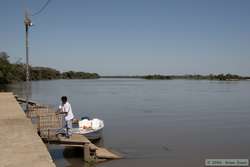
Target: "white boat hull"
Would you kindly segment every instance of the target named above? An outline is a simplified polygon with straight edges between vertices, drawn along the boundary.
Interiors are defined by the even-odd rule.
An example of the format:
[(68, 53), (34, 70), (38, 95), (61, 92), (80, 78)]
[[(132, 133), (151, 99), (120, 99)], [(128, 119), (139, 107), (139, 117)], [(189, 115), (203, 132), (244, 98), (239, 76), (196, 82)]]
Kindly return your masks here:
[(104, 127), (104, 123), (102, 122), (103, 123), (99, 125), (101, 126), (95, 129), (82, 129), (78, 127), (72, 129), (72, 133), (80, 134), (85, 136), (86, 137), (90, 140), (96, 140), (101, 138), (102, 136), (102, 132)]

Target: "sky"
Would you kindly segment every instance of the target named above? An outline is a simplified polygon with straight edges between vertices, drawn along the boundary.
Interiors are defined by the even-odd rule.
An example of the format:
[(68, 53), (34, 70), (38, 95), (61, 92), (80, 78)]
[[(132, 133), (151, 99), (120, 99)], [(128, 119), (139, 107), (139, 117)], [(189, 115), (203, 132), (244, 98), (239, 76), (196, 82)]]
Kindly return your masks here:
[[(94, 72), (103, 75), (133, 75), (156, 74), (207, 74), (230, 73), (250, 76), (250, 0), (244, 0), (51, 0), (48, 6), (38, 15), (31, 17), (34, 26), (30, 28), (30, 62), (32, 66), (45, 66), (55, 68), (61, 71), (69, 71), (67, 70)], [(0, 0), (0, 51), (7, 52), (12, 63), (20, 59), (25, 63), (24, 23), (24, 10), (26, 6), (30, 13), (36, 13), (48, 0)]]

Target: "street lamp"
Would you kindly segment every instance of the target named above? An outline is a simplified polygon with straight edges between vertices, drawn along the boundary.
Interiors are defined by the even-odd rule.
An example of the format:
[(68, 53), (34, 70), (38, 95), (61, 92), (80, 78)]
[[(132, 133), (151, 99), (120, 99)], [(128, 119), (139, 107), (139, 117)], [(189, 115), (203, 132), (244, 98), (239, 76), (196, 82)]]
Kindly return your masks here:
[(29, 84), (30, 77), (29, 62), (29, 50), (28, 35), (29, 29), (32, 25), (31, 19), (28, 16), (27, 10), (25, 13), (24, 23), (25, 27), (25, 40), (26, 56), (26, 104), (25, 108), (26, 112), (28, 111), (28, 107), (29, 95), (29, 90), (30, 82)]

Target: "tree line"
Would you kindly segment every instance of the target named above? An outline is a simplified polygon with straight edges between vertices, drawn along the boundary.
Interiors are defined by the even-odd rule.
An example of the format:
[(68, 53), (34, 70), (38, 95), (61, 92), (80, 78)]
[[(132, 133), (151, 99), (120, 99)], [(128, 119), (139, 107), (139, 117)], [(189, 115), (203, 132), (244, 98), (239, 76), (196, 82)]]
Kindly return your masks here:
[[(46, 67), (35, 67), (29, 66), (30, 72), (30, 79), (33, 80), (42, 80), (63, 79), (96, 79), (101, 77), (96, 73), (80, 72), (71, 71), (65, 72), (61, 72), (55, 69)], [(26, 68), (25, 64), (21, 63), (10, 63), (8, 54), (5, 52), (0, 52), (0, 84), (4, 84), (22, 81), (26, 81)]]
[(158, 74), (148, 75), (144, 75), (126, 76), (101, 76), (101, 78), (135, 78), (139, 79), (154, 80), (166, 80), (179, 79), (196, 80), (218, 80), (222, 81), (237, 80), (243, 80), (250, 79), (250, 77), (246, 77), (233, 74), (228, 73), (228, 74), (217, 74), (201, 75), (197, 74), (193, 75), (189, 74), (190, 75), (162, 75)]
[(199, 80), (218, 80), (222, 81), (237, 80), (243, 80), (250, 79), (250, 77), (245, 77), (233, 74), (227, 73), (229, 74), (222, 74), (214, 75), (216, 74), (202, 75), (155, 75), (150, 75), (142, 76), (142, 78), (150, 80), (163, 80), (178, 79), (182, 79)]
[[(214, 75), (216, 74), (202, 75), (162, 75), (156, 74), (152, 75), (134, 76), (99, 76), (99, 74), (95, 73), (81, 72), (69, 71), (65, 72), (61, 72), (55, 69), (46, 67), (35, 67), (29, 66), (30, 72), (30, 79), (33, 80), (41, 80), (64, 79), (97, 79), (101, 77), (102, 78), (137, 78), (151, 80), (169, 80), (174, 79), (207, 80), (219, 80), (223, 81), (230, 80), (241, 80), (250, 79), (250, 77), (245, 77), (233, 74), (227, 73), (229, 74), (222, 74)], [(26, 69), (25, 64), (21, 63), (10, 63), (9, 58), (9, 57), (6, 52), (0, 52), (0, 84), (12, 83), (14, 82), (25, 81), (26, 79)]]

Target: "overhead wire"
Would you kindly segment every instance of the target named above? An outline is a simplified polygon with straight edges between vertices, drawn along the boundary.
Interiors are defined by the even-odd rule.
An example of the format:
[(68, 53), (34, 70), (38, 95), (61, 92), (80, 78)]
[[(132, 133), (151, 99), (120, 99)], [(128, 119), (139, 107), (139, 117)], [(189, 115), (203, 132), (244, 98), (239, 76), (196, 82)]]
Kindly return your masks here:
[(40, 8), (41, 9), (36, 12), (32, 14), (31, 15), (31, 16), (35, 16), (38, 15), (43, 12), (43, 11), (49, 4), (52, 0), (47, 0), (45, 4)]

